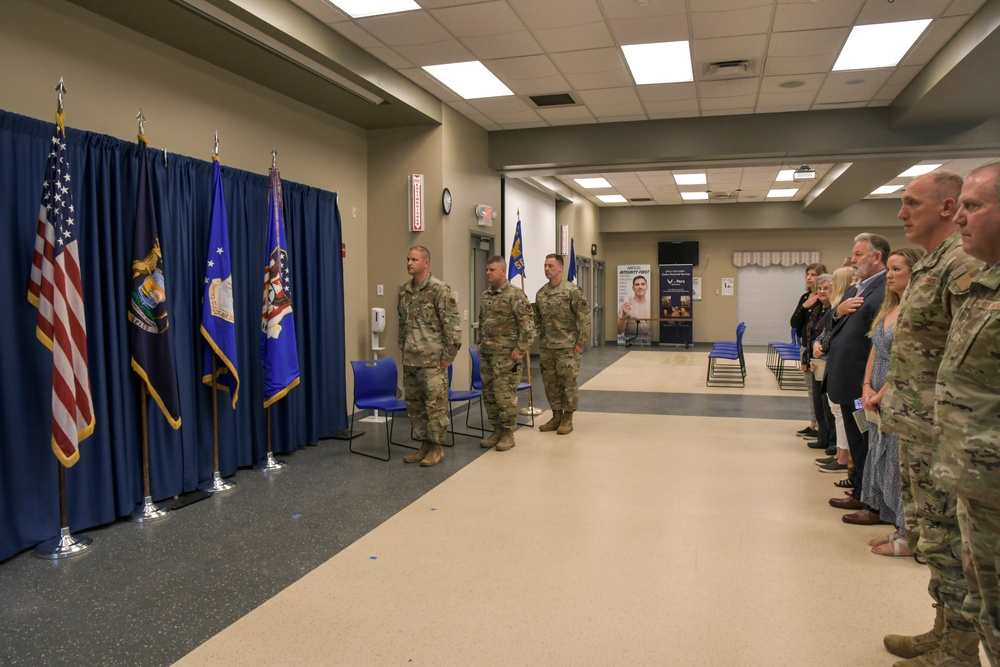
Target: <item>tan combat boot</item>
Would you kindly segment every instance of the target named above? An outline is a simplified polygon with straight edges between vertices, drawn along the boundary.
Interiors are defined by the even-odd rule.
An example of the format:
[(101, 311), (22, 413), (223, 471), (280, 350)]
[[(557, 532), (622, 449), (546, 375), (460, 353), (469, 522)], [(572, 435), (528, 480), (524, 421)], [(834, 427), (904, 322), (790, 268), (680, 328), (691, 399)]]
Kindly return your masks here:
[(507, 451), (515, 446), (513, 430), (509, 429), (503, 429), (501, 437), (496, 446), (496, 451)]
[(952, 627), (946, 627), (940, 645), (934, 650), (911, 659), (896, 662), (892, 667), (980, 667), (979, 648), (979, 637), (976, 631), (968, 632), (960, 631)]
[(419, 450), (409, 455), (403, 457), (404, 462), (409, 463), (416, 463), (422, 461), (427, 454), (432, 445), (428, 440), (424, 440)]
[(561, 435), (570, 434), (573, 430), (573, 411), (564, 411), (562, 414), (562, 418), (557, 430), (557, 434)]
[(424, 467), (429, 467), (437, 465), (444, 459), (444, 455), (442, 445), (435, 443), (430, 443), (430, 450), (419, 464)]
[(497, 425), (493, 425), (493, 431), (491, 435), (485, 438), (480, 441), (480, 446), (484, 448), (491, 448), (497, 445), (501, 438), (501, 430)]
[(940, 644), (945, 631), (945, 618), (943, 605), (937, 603), (934, 626), (932, 630), (916, 636), (910, 636), (891, 634), (884, 637), (884, 646), (890, 653), (903, 658), (914, 658), (937, 649)]
[(559, 410), (553, 410), (553, 417), (547, 422), (539, 426), (539, 430), (542, 432), (546, 432), (555, 431), (559, 426), (562, 419), (563, 411)]

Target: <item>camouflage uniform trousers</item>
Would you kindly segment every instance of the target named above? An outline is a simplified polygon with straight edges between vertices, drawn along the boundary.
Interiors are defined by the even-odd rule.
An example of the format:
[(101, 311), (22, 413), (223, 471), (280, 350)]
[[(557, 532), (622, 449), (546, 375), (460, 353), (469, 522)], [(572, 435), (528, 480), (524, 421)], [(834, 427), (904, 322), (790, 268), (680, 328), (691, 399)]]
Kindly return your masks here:
[(991, 665), (1000, 667), (1000, 578), (998, 574), (998, 555), (1000, 551), (1000, 508), (967, 497), (959, 496), (957, 513), (962, 535), (963, 558), (969, 589), (963, 609), (963, 614), (972, 620)]
[(562, 348), (554, 349), (540, 348), (540, 366), (546, 395), (550, 408), (554, 411), (562, 411), (575, 412), (578, 407), (578, 392), (577, 381), (580, 365), (580, 355), (575, 354), (573, 348)]
[[(516, 426), (518, 402), (517, 397), (517, 386), (520, 380), (523, 360), (516, 362), (510, 358), (510, 351), (493, 353), (481, 353), (481, 377), (483, 385), (483, 396), (489, 421), (496, 427), (512, 431)], [(517, 372), (510, 370), (517, 364)]]
[(910, 547), (926, 561), (930, 572), (929, 593), (936, 603), (942, 604), (949, 613), (949, 623), (962, 631), (972, 631), (972, 626), (968, 619), (962, 620), (963, 605), (968, 589), (963, 569), (962, 550), (962, 537), (957, 518), (957, 500), (955, 495), (935, 484), (929, 477), (934, 447), (929, 441), (913, 438), (901, 437), (899, 450), (900, 464), (900, 488), (903, 499), (906, 537)]
[(426, 440), (435, 444), (444, 444), (449, 425), (449, 411), (447, 379), (447, 369), (439, 367), (425, 367), (403, 366), (403, 385), (407, 408), (407, 413), (416, 438), (421, 441)]

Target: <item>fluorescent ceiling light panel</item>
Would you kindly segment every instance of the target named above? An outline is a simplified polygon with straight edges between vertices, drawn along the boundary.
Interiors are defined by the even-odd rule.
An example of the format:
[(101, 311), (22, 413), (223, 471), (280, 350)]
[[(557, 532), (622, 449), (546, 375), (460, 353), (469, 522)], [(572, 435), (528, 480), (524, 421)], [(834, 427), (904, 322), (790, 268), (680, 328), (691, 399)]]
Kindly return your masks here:
[(881, 186), (872, 191), (871, 195), (883, 195), (895, 193), (904, 187), (903, 185), (890, 184), (888, 185)]
[(604, 178), (600, 177), (601, 178), (582, 178), (574, 179), (580, 186), (589, 189), (609, 188), (612, 187), (608, 181)]
[(690, 82), (694, 80), (691, 62), (689, 41), (676, 41), (645, 44), (625, 45), (621, 47), (636, 84), (639, 85), (684, 82)]
[(799, 189), (770, 189), (767, 195), (767, 198), (787, 198), (794, 197), (797, 193)]
[(913, 166), (900, 174), (899, 177), (916, 177), (933, 171), (943, 165), (939, 164), (919, 164)]
[(775, 179), (776, 182), (789, 182), (793, 181), (795, 169), (783, 169), (779, 171), (777, 176)]
[(422, 67), (426, 72), (466, 100), (514, 95), (515, 94), (479, 61), (470, 61), (466, 62)]
[(684, 201), (708, 200), (709, 196), (708, 192), (680, 192), (681, 196)]
[(627, 201), (625, 197), (621, 195), (616, 194), (614, 195), (597, 195), (599, 200), (605, 203), (626, 203)]
[(849, 37), (834, 66), (832, 71), (872, 69), (896, 66), (931, 22), (931, 19), (854, 26)]
[(707, 184), (707, 175), (704, 173), (696, 173), (692, 174), (674, 174), (673, 177), (677, 185), (702, 185)]
[(354, 18), (358, 18), (386, 14), (417, 10), (422, 8), (412, 0), (327, 0), (332, 4)]

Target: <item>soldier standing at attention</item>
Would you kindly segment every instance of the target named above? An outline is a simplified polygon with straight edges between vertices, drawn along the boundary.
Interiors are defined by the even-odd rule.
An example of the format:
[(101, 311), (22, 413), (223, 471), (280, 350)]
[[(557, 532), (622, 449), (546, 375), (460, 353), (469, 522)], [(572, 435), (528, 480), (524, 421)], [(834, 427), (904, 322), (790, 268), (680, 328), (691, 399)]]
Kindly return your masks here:
[(425, 467), (437, 465), (444, 457), (442, 448), (449, 425), (447, 383), (447, 368), (453, 361), (461, 346), (461, 326), (455, 295), (447, 284), (431, 275), (429, 267), (430, 259), (429, 251), (423, 246), (413, 246), (407, 254), (407, 271), (413, 278), (399, 287), (398, 298), (399, 327), (398, 341), (402, 356), (404, 392), (407, 404), (407, 414), (411, 422), (415, 436), (423, 442), (420, 450), (403, 458), (406, 463), (418, 462)]
[(563, 258), (557, 254), (548, 254), (544, 262), (544, 274), (548, 281), (536, 294), (534, 308), (536, 328), (539, 336), (541, 353), (540, 364), (546, 396), (554, 416), (538, 429), (544, 432), (556, 430), (561, 436), (573, 431), (573, 412), (578, 408), (578, 395), (577, 380), (580, 364), (580, 355), (587, 344), (591, 323), (591, 314), (586, 297), (578, 286), (563, 279)]
[(528, 354), (535, 332), (531, 307), (524, 292), (511, 284), (506, 278), (506, 263), (503, 257), (494, 255), (487, 260), (486, 279), (490, 287), (481, 294), (479, 323), (480, 339), (479, 346), (483, 395), (489, 420), (493, 427), (493, 434), (479, 443), (485, 448), (495, 447), (497, 451), (506, 451), (515, 446), (513, 432), (516, 425), (517, 411), (516, 389), (521, 376), (522, 360)]
[[(992, 163), (972, 171), (963, 184), (956, 219), (965, 252), (987, 264), (971, 283), (968, 298), (954, 316), (936, 381), (935, 415), (940, 441), (931, 469), (931, 480), (957, 495), (957, 517), (962, 539), (964, 569), (969, 589), (962, 610), (973, 622), (991, 665), (1000, 665), (1000, 575), (997, 568), (1000, 551), (1000, 163)], [(948, 632), (941, 643), (953, 661), (932, 663), (936, 665), (979, 665), (974, 639), (965, 634)]]
[[(967, 297), (972, 280), (978, 273), (982, 264), (962, 251), (962, 240), (954, 221), (963, 179), (953, 172), (937, 171), (915, 178), (905, 188), (898, 217), (903, 222), (906, 239), (928, 251), (914, 266), (896, 324), (887, 382), (888, 387), (881, 406), (882, 430), (899, 436), (900, 484), (905, 520), (905, 538), (913, 552), (925, 560), (930, 571), (929, 593), (934, 601), (937, 615), (932, 630), (917, 636), (888, 635), (883, 639), (886, 650), (907, 660), (895, 665), (940, 664), (932, 661), (948, 654), (943, 639), (946, 633), (965, 637), (969, 662), (953, 664), (978, 664), (978, 645), (972, 622), (961, 614), (968, 589), (962, 567), (961, 535), (957, 520), (957, 501), (955, 495), (930, 480), (931, 462), (940, 445), (934, 431), (934, 398), (935, 382), (952, 319)], [(873, 551), (891, 556), (896, 535), (872, 541)], [(924, 655), (923, 662), (912, 660)]]

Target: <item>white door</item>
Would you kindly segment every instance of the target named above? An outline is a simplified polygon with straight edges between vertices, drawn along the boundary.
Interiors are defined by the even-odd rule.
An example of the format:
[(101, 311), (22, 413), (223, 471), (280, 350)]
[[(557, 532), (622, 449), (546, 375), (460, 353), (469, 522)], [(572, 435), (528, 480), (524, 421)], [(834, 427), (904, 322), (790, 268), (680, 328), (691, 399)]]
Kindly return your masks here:
[[(744, 321), (747, 325), (743, 341), (745, 345), (764, 345), (773, 341), (790, 342), (790, 318), (805, 288), (805, 265), (786, 267), (776, 265), (767, 267), (747, 266), (739, 269), (735, 288), (737, 301), (737, 322)], [(735, 326), (732, 335), (735, 336)]]

